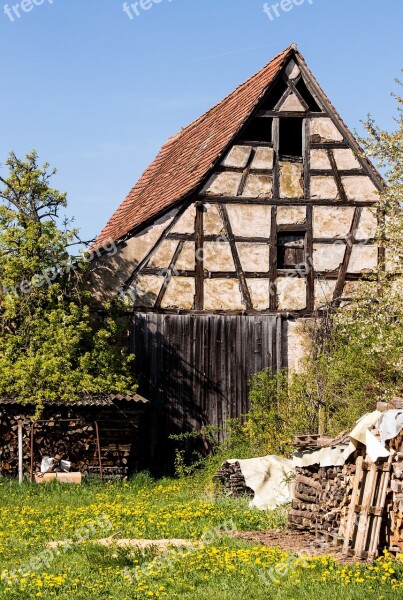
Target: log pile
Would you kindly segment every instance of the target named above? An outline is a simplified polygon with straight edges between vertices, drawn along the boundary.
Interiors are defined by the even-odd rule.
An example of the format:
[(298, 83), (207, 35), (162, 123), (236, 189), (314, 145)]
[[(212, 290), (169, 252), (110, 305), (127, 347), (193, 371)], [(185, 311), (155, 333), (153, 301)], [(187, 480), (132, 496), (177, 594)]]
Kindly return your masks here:
[(403, 453), (399, 452), (395, 457), (397, 461), (392, 464), (392, 474), (391, 485), (392, 497), (390, 503), (390, 526), (391, 530), (390, 543), (391, 548), (390, 549), (400, 553), (403, 552)]
[(228, 496), (233, 497), (237, 497), (245, 495), (252, 497), (254, 496), (254, 492), (247, 486), (239, 464), (239, 462), (230, 463), (228, 462), (224, 462), (213, 479), (218, 480), (224, 489), (224, 493)]
[[(293, 529), (304, 529), (335, 545), (343, 541), (343, 554), (361, 559), (373, 560), (384, 547), (395, 553), (403, 553), (403, 430), (397, 436), (387, 442), (386, 446), (391, 452), (389, 459), (381, 458), (374, 464), (366, 454), (365, 445), (359, 445), (343, 467), (330, 466), (323, 469), (317, 465), (296, 469), (295, 494), (289, 514), (289, 526)], [(295, 446), (314, 451), (323, 444), (319, 436), (299, 436), (295, 442)], [(384, 411), (398, 408), (403, 411), (403, 403), (399, 402), (399, 406), (388, 405), (378, 406), (378, 410)], [(376, 427), (372, 427), (372, 434), (380, 441), (380, 434)], [(340, 438), (336, 441), (343, 445), (347, 440)], [(324, 444), (333, 446), (336, 440)]]
[(294, 529), (303, 529), (318, 533), (324, 532), (328, 535), (338, 535), (342, 516), (349, 504), (351, 491), (351, 482), (355, 469), (355, 465), (346, 465), (342, 467), (320, 467), (316, 465), (309, 467), (296, 469), (296, 474), (294, 498), (289, 513), (289, 526)]
[(316, 519), (319, 506), (319, 497), (321, 486), (319, 479), (319, 469), (314, 466), (305, 468), (297, 468), (296, 473), (294, 497), (290, 511), (288, 516), (289, 526), (294, 529), (305, 529), (310, 530), (315, 527)]
[[(93, 419), (95, 415), (89, 414), (87, 418), (76, 414), (70, 419), (63, 419), (64, 415), (53, 412), (45, 422), (36, 421), (34, 431), (34, 458), (33, 462), (34, 472), (39, 472), (42, 458), (46, 456), (53, 457), (58, 456), (71, 462), (73, 471), (80, 471), (83, 475), (100, 474), (99, 456), (95, 423)], [(135, 467), (137, 458), (134, 452), (137, 448), (137, 421), (123, 422), (102, 420), (99, 425), (100, 446), (103, 475), (105, 479), (123, 478), (128, 476), (130, 469)], [(32, 424), (31, 415), (25, 414), (8, 406), (6, 410), (0, 410), (0, 476), (15, 479), (18, 475), (18, 422), (21, 421), (23, 430), (23, 465), (24, 475), (29, 476), (31, 467), (31, 434)]]
[[(31, 420), (20, 415), (14, 417), (10, 417), (0, 413), (0, 475), (8, 477), (17, 477), (18, 473), (18, 420), (21, 418), (23, 429), (30, 432)], [(29, 464), (30, 456), (29, 436), (25, 436), (23, 440), (23, 461), (27, 468)]]
[(321, 485), (321, 490), (319, 498), (319, 508), (316, 523), (316, 533), (329, 534), (336, 537), (340, 536), (340, 528), (343, 517), (348, 511), (351, 502), (352, 484), (355, 472), (355, 464), (345, 464), (347, 465), (336, 467), (336, 466), (319, 469)]

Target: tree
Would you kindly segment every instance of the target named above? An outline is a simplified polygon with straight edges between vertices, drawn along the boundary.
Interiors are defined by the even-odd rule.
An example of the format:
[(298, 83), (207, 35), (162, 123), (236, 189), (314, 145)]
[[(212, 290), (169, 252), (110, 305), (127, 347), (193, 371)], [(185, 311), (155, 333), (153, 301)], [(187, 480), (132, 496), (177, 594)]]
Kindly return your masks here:
[(386, 186), (381, 196), (379, 209), (380, 219), (378, 238), (382, 257), (380, 271), (368, 281), (361, 281), (351, 301), (336, 309), (330, 307), (313, 334), (317, 350), (315, 356), (310, 358), (306, 379), (306, 388), (317, 408), (324, 407), (327, 414), (327, 429), (333, 431), (348, 427), (366, 410), (374, 410), (377, 401), (386, 401), (397, 395), (403, 395), (403, 279), (402, 275), (403, 243), (403, 220), (402, 216), (403, 196), (403, 98), (396, 96), (397, 105), (396, 130), (391, 132), (381, 130), (370, 116), (366, 122), (367, 137), (360, 140), (367, 154), (375, 158), (379, 167), (385, 171)]
[(12, 152), (6, 162), (9, 172), (7, 177), (0, 176), (0, 270), (1, 293), (0, 300), (0, 395), (14, 397), (22, 403), (32, 402), (40, 406), (46, 401), (60, 400), (65, 402), (74, 401), (85, 395), (100, 395), (135, 392), (136, 387), (129, 367), (133, 357), (127, 353), (118, 319), (119, 305), (98, 306), (94, 312), (90, 293), (85, 289), (84, 276), (88, 262), (84, 253), (75, 258), (70, 256), (69, 249), (80, 241), (77, 231), (67, 219), (61, 220), (60, 213), (67, 205), (66, 195), (51, 187), (50, 182), (56, 171), (46, 163), (40, 167), (37, 153), (33, 151), (21, 160)]

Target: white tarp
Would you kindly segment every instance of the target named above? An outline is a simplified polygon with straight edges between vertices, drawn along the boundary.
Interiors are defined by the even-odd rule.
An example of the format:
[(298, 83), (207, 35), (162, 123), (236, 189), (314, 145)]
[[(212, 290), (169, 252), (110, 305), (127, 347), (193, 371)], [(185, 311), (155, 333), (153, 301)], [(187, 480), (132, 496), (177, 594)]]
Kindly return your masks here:
[(379, 423), (379, 429), (381, 440), (383, 444), (387, 441), (396, 437), (400, 433), (403, 428), (403, 410), (389, 410), (381, 415)]
[[(259, 458), (240, 460), (234, 459), (227, 461), (231, 463), (238, 462), (247, 486), (252, 489), (255, 495), (251, 505), (261, 509), (273, 508), (292, 501), (294, 488), (293, 476), (295, 467), (303, 467), (318, 465), (322, 467), (337, 466), (343, 466), (360, 442), (366, 446), (368, 455), (373, 462), (382, 457), (388, 457), (391, 452), (385, 447), (384, 442), (397, 436), (403, 428), (403, 410), (392, 410), (384, 413), (376, 411), (365, 415), (357, 421), (356, 425), (349, 435), (350, 440), (348, 444), (335, 444), (334, 446), (315, 449), (299, 448), (295, 453), (292, 460), (271, 455)], [(380, 442), (370, 430), (377, 424), (382, 440)]]
[(254, 506), (260, 509), (271, 509), (284, 504), (291, 502), (293, 497), (294, 481), (293, 483), (294, 466), (292, 461), (281, 457), (269, 455), (269, 456), (250, 459), (238, 460), (234, 459), (227, 462), (231, 463), (238, 462), (239, 464), (247, 486), (253, 490), (255, 494), (250, 506)]
[(350, 439), (355, 440), (365, 445), (366, 443), (366, 432), (379, 422), (379, 420), (383, 413), (379, 411), (375, 411), (371, 413), (368, 413), (362, 417), (357, 421), (356, 425), (352, 431), (349, 435)]
[(347, 446), (337, 445), (333, 447), (326, 447), (316, 450), (312, 450), (308, 448), (298, 448), (294, 454), (293, 459), (293, 463), (294, 467), (307, 467), (318, 464), (320, 467), (339, 466), (343, 466), (348, 458), (356, 449), (353, 443), (351, 441)]
[(366, 434), (365, 444), (367, 453), (371, 460), (375, 463), (380, 457), (387, 458), (390, 454), (389, 450), (374, 436), (368, 428)]
[(329, 447), (320, 448), (316, 450), (300, 448), (294, 453), (293, 462), (296, 467), (307, 467), (317, 464), (321, 467), (339, 466), (343, 466), (352, 453), (356, 450), (358, 443), (366, 445), (370, 458), (375, 462), (380, 456), (389, 456), (389, 452), (375, 437), (370, 431), (373, 426), (377, 424), (382, 414), (379, 410), (365, 415), (357, 421), (356, 425), (349, 435), (350, 441), (348, 445), (336, 445)]

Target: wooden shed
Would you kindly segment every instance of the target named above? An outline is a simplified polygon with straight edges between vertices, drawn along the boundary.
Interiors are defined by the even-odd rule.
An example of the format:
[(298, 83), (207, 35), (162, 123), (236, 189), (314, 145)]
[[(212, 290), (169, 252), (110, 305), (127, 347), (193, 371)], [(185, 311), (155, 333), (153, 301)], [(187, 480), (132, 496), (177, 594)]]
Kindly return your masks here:
[[(248, 410), (248, 377), (265, 367), (298, 369), (305, 354), (307, 341), (303, 326), (323, 304), (351, 295), (358, 280), (376, 272), (383, 255), (377, 243), (377, 205), (383, 182), (311, 73), (294, 43), (204, 115), (169, 139), (99, 235), (95, 244), (92, 277), (93, 292), (104, 298), (119, 294), (126, 298), (130, 316), (131, 337), (140, 392), (153, 402), (151, 429), (156, 441), (170, 432), (188, 431), (206, 424), (222, 426), (228, 418), (240, 416)], [(117, 252), (109, 252), (113, 241)]]
[(19, 465), (18, 434), (19, 427), (22, 434), (22, 466), (24, 475), (28, 476), (40, 471), (41, 459), (46, 456), (53, 457), (60, 455), (63, 459), (71, 461), (73, 470), (79, 471), (85, 475), (97, 475), (104, 479), (119, 478), (126, 477), (143, 465), (146, 458), (144, 438), (144, 420), (148, 402), (140, 395), (113, 395), (106, 397), (87, 397), (73, 403), (52, 402), (45, 405), (40, 417), (36, 418), (34, 405), (23, 405), (14, 399), (0, 398), (0, 476), (17, 478)]

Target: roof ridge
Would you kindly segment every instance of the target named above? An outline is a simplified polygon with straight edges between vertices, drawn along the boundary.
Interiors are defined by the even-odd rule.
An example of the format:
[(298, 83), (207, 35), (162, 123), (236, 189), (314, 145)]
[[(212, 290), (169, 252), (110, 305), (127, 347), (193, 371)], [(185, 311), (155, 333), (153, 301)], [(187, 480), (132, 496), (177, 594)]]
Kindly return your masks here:
[(269, 68), (276, 60), (292, 51), (296, 51), (296, 44), (293, 43), (287, 48), (280, 52), (246, 80), (241, 83), (223, 98), (217, 102), (209, 109), (190, 123), (174, 134), (163, 144), (162, 148), (168, 144), (172, 138), (175, 138), (180, 135), (208, 117), (211, 112), (217, 109), (222, 104), (228, 100), (231, 96), (240, 91), (245, 86), (249, 84), (265, 70)]
[(199, 186), (214, 164), (224, 152), (251, 114), (263, 95), (280, 71), (291, 52), (297, 52), (293, 43), (277, 55), (259, 70), (199, 117), (167, 140), (162, 146), (153, 161), (144, 171), (99, 235), (92, 249), (101, 248), (104, 243), (112, 239), (116, 242), (122, 239), (139, 226), (176, 204), (180, 199), (185, 197)]

